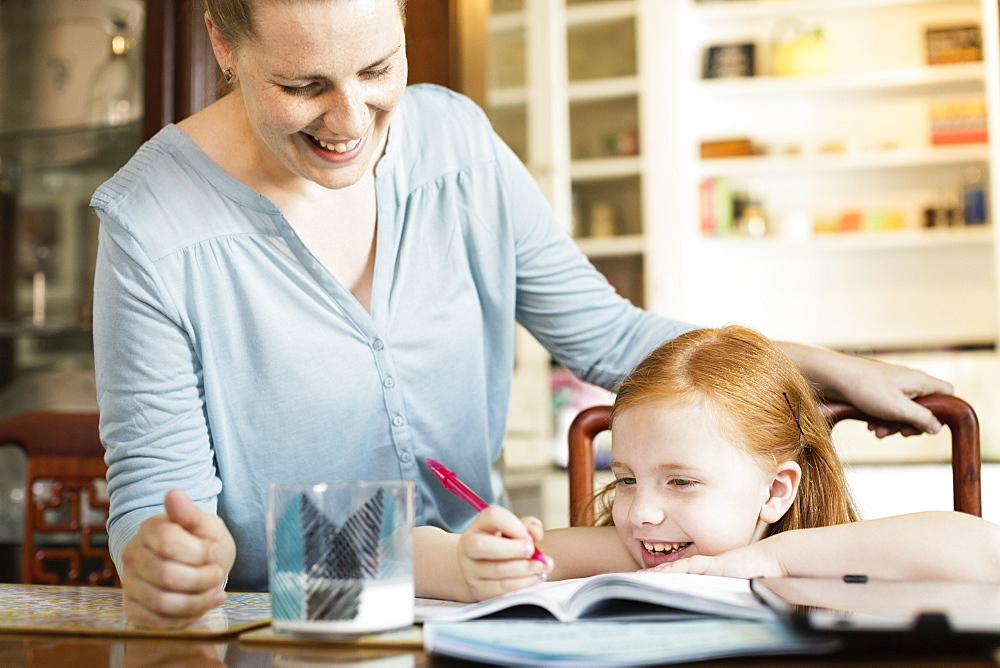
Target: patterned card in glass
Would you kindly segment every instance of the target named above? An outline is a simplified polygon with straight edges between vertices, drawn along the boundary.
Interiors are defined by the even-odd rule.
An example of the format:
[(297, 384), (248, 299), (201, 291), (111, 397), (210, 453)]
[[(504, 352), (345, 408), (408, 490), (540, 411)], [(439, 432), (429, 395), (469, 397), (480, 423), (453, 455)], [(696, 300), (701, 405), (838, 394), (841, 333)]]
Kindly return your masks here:
[(337, 635), (368, 634), (407, 626), (413, 623), (413, 603), (414, 599), (412, 553), (413, 503), (414, 488), (410, 481), (380, 482), (276, 483), (269, 485), (267, 530), (270, 588), (272, 599), (272, 623), (275, 629), (291, 633)]

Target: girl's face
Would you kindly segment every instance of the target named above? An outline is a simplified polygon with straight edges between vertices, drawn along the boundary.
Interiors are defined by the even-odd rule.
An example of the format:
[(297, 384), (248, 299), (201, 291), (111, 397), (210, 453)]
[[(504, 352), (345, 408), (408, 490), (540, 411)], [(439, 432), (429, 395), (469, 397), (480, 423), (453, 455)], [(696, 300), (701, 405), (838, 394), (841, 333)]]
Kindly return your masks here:
[(714, 555), (748, 544), (763, 537), (767, 524), (760, 516), (772, 494), (771, 487), (774, 476), (763, 469), (722, 434), (716, 415), (701, 401), (678, 405), (658, 403), (638, 405), (619, 414), (614, 422), (612, 467), (617, 481), (613, 505), (613, 518), (621, 540), (638, 564), (649, 567), (695, 555)]
[(403, 22), (396, 0), (332, 0), (325, 2), (264, 2), (256, 4), (254, 22), (258, 35), (242, 44), (232, 55), (232, 67), (237, 75), (252, 132), (244, 141), (257, 147), (262, 168), (271, 171), (276, 180), (293, 175), (332, 189), (354, 184), (371, 171), (380, 156), (391, 118), (402, 97), (408, 77)]

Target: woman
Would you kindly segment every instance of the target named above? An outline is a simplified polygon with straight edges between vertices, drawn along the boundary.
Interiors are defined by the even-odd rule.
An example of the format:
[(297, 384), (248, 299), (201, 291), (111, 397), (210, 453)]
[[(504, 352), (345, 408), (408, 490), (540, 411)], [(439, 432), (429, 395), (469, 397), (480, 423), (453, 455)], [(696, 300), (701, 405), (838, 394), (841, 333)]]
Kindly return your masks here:
[[(432, 455), (454, 468), (491, 502), (503, 495), (495, 464), (500, 456), (513, 363), (515, 321), (525, 326), (564, 364), (586, 381), (611, 388), (649, 349), (691, 327), (642, 312), (617, 296), (563, 232), (525, 169), (493, 133), (481, 111), (462, 97), (431, 85), (407, 88), (403, 4), (396, 0), (207, 0), (206, 22), (219, 66), (234, 89), (216, 103), (153, 137), (92, 199), (102, 221), (95, 293), (95, 353), (103, 440), (108, 450), (111, 548), (124, 583), (126, 611), (136, 624), (183, 626), (223, 599), (223, 588), (265, 588), (264, 492), (267, 481), (406, 478), (417, 482), (417, 523), (461, 531), (471, 519), (470, 510), (440, 488), (419, 461)], [(832, 396), (848, 397), (872, 413), (911, 423), (915, 431), (941, 427), (910, 397), (951, 388), (917, 371), (875, 364), (828, 351), (788, 344), (789, 354)]]

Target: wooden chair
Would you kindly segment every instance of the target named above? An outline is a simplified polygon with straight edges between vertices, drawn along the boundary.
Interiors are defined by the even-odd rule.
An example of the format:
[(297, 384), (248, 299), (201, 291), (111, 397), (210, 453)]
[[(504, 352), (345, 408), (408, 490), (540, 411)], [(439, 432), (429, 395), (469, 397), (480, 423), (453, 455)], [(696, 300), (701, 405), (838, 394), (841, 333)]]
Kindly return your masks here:
[[(95, 542), (95, 537), (105, 533), (109, 502), (98, 498), (95, 480), (105, 478), (104, 450), (99, 435), (99, 415), (92, 413), (24, 412), (0, 422), (0, 445), (13, 444), (20, 446), (26, 454), (25, 507), (21, 581), (26, 584), (119, 585), (119, 580), (105, 542)], [(36, 496), (36, 482), (51, 482), (51, 497)], [(53, 534), (71, 535), (67, 542), (51, 540)], [(105, 518), (99, 522), (87, 517), (97, 511)]]
[[(953, 495), (955, 510), (981, 517), (980, 444), (978, 419), (972, 407), (962, 399), (951, 395), (930, 395), (916, 400), (931, 411), (949, 429), (952, 437), (952, 451)], [(610, 407), (601, 405), (582, 410), (570, 426), (568, 464), (570, 495), (570, 518), (572, 526), (588, 526), (594, 523), (594, 510), (590, 502), (594, 493), (594, 455), (593, 442), (596, 435), (610, 428)], [(845, 418), (878, 423), (851, 405), (840, 403), (825, 403), (821, 407), (831, 426)]]

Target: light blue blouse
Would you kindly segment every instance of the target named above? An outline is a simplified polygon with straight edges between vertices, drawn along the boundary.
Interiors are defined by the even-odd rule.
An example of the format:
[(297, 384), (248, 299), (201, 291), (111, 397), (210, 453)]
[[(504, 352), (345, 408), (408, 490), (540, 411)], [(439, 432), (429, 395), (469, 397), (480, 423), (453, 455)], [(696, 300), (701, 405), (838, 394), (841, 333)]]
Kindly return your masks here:
[(524, 166), (493, 132), (481, 110), (464, 97), (436, 86), (410, 86), (391, 125), (386, 152), (376, 169), (377, 247), (370, 313), (311, 255), (274, 203), (222, 171), (175, 126), (166, 126), (94, 195), (91, 203), (102, 220), (95, 286), (94, 339), (101, 428), (109, 468), (110, 542), (115, 561), (144, 519), (161, 511), (165, 491), (182, 487), (203, 509), (220, 514), (235, 538), (238, 557), (228, 583), (234, 589), (266, 588), (265, 507), (267, 482), (392, 479), (416, 481), (416, 522), (461, 531), (474, 511), (444, 490), (423, 463), (425, 456), (437, 457), (490, 502), (502, 497), (502, 484), (494, 469), (503, 441), (514, 360), (514, 320), (524, 325), (562, 363), (588, 382), (611, 388), (652, 346), (691, 327), (643, 312), (619, 297), (564, 232)]

